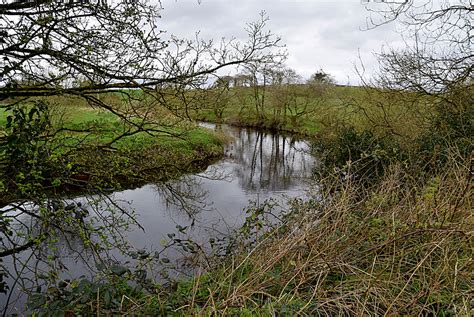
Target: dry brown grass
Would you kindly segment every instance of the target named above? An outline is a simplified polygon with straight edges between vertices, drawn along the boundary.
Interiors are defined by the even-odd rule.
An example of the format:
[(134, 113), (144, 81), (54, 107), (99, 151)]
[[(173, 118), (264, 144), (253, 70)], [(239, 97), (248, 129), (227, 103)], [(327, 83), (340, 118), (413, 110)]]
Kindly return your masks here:
[(218, 272), (210, 274), (212, 283), (202, 284), (199, 277), (194, 280), (193, 290), (208, 288), (207, 297), (200, 302), (195, 296), (178, 311), (202, 315), (215, 314), (219, 315), (248, 313), (262, 315), (321, 315), (325, 316), (380, 315), (390, 316), (407, 315), (473, 316), (473, 239), (474, 219), (472, 211), (472, 162), (453, 153), (445, 172), (426, 182), (410, 179), (399, 166), (392, 166), (383, 181), (373, 189), (362, 194), (357, 185), (348, 178), (341, 184), (337, 192), (330, 190), (319, 194), (323, 203), (308, 202), (295, 204), (293, 218), (277, 230), (273, 230), (253, 249), (237, 255)]

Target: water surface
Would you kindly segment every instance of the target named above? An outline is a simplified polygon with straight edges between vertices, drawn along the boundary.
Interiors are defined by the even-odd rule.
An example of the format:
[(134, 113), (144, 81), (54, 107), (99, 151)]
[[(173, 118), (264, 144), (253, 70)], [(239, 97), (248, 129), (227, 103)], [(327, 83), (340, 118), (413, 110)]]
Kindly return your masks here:
[[(162, 184), (149, 184), (142, 187), (113, 193), (108, 198), (114, 203), (133, 214), (139, 226), (133, 224), (128, 231), (117, 230), (124, 240), (135, 248), (151, 252), (162, 249), (164, 242), (169, 241), (171, 235), (185, 235), (202, 244), (217, 232), (224, 235), (241, 226), (245, 219), (245, 210), (250, 201), (260, 204), (271, 198), (280, 202), (283, 207), (288, 198), (304, 196), (315, 160), (308, 152), (309, 146), (304, 140), (299, 140), (291, 136), (235, 127), (204, 124), (208, 128), (217, 129), (233, 138), (225, 147), (224, 157), (201, 173), (183, 176), (182, 178)], [(54, 254), (58, 259), (56, 269), (60, 272), (61, 278), (76, 278), (82, 275), (91, 277), (95, 274), (97, 255), (86, 251), (77, 237), (64, 235), (58, 242)], [(7, 280), (12, 286), (14, 276), (19, 273), (24, 277), (31, 277), (30, 281), (15, 284), (9, 306), (10, 312), (24, 311), (25, 296), (21, 296), (21, 287), (34, 287), (38, 269), (47, 273), (47, 264), (38, 262), (38, 257), (52, 251), (35, 252), (25, 251), (14, 259), (8, 258), (3, 260), (10, 270), (12, 277)], [(93, 197), (74, 198), (75, 203), (80, 201), (85, 208), (93, 209), (104, 217), (88, 216), (86, 220), (96, 218), (110, 228), (121, 225), (114, 218), (106, 219), (108, 211), (100, 201), (95, 201)], [(107, 255), (121, 262), (131, 260), (113, 248)], [(168, 252), (167, 256), (173, 261), (177, 259), (178, 253)], [(7, 296), (0, 294), (0, 305), (5, 306)], [(24, 217), (23, 222), (35, 221)]]

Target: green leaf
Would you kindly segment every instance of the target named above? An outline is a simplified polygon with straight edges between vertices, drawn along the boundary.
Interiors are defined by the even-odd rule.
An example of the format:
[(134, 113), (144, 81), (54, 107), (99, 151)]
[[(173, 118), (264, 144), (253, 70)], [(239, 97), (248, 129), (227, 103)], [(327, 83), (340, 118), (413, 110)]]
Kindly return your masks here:
[(109, 307), (111, 302), (112, 297), (109, 290), (105, 290), (104, 295), (104, 301), (106, 306)]
[(113, 265), (111, 268), (112, 273), (116, 275), (121, 276), (125, 274), (125, 273), (129, 271), (129, 269), (123, 266), (117, 265)]

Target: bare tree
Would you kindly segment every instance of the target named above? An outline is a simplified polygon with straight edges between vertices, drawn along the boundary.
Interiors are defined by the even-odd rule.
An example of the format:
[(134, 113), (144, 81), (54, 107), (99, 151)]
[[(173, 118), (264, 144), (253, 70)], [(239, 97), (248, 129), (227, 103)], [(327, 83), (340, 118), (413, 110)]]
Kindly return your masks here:
[(267, 91), (267, 86), (271, 85), (275, 82), (282, 80), (281, 74), (277, 70), (283, 68), (283, 64), (287, 57), (286, 52), (281, 52), (281, 53), (273, 55), (271, 60), (264, 63), (258, 61), (244, 64), (245, 78), (251, 78), (250, 82), (252, 91), (251, 99), (254, 105), (256, 114), (258, 120), (262, 121), (266, 118), (265, 110)]
[[(410, 143), (424, 129), (429, 126), (439, 129), (446, 125), (455, 125), (464, 129), (468, 126), (469, 118), (472, 114), (473, 68), (474, 64), (472, 26), (474, 10), (472, 1), (461, 0), (453, 1), (414, 0), (364, 1), (369, 14), (366, 28), (369, 30), (388, 23), (398, 23), (406, 46), (400, 49), (386, 47), (378, 55), (379, 71), (372, 81), (363, 80), (366, 85), (367, 99), (355, 105), (368, 120), (373, 128), (397, 136), (404, 142)], [(363, 68), (358, 70), (363, 78)], [(413, 123), (408, 126), (407, 120)]]
[[(88, 98), (92, 93), (114, 89), (133, 88), (151, 89), (164, 83), (183, 83), (192, 84), (194, 79), (230, 65), (236, 65), (248, 62), (264, 62), (267, 58), (266, 51), (278, 44), (279, 38), (264, 30), (266, 18), (263, 14), (260, 21), (248, 24), (249, 42), (241, 43), (234, 40), (224, 40), (215, 46), (213, 41), (185, 40), (166, 36), (164, 31), (159, 28), (160, 7), (151, 5), (146, 1), (117, 1), (110, 4), (96, 4), (79, 1), (59, 3), (47, 1), (19, 3), (0, 5), (2, 25), (1, 53), (3, 57), (1, 67), (2, 84), (0, 95), (1, 99), (17, 97), (46, 96), (70, 93)], [(80, 76), (88, 80), (88, 85), (73, 87), (70, 83)], [(20, 80), (28, 80), (35, 83), (26, 87), (19, 85)]]
[(471, 1), (460, 0), (456, 1), (436, 1), (426, 0), (422, 1), (411, 0), (407, 1), (393, 1), (386, 3), (367, 5), (368, 10), (372, 13), (368, 24), (369, 28), (396, 21), (401, 22), (405, 29), (404, 35), (408, 46), (401, 50), (389, 49), (380, 54), (382, 84), (393, 88), (404, 89), (421, 92), (427, 94), (443, 93), (459, 85), (472, 85), (474, 58), (472, 47), (473, 43), (472, 24), (474, 17), (474, 7)]
[[(84, 225), (80, 207), (76, 204), (70, 208), (64, 203), (53, 204), (52, 195), (61, 200), (59, 192), (45, 193), (42, 186), (47, 182), (53, 183), (55, 178), (70, 170), (66, 156), (52, 155), (51, 141), (61, 132), (76, 133), (89, 131), (50, 124), (48, 106), (54, 98), (69, 98), (112, 113), (120, 119), (121, 131), (102, 147), (113, 151), (113, 145), (122, 138), (139, 133), (170, 133), (156, 114), (157, 107), (165, 108), (178, 117), (189, 118), (188, 109), (193, 104), (194, 90), (207, 81), (208, 77), (225, 68), (251, 63), (264, 64), (273, 60), (272, 50), (279, 46), (280, 38), (265, 30), (267, 18), (263, 13), (258, 21), (247, 24), (248, 40), (243, 42), (232, 39), (218, 42), (201, 40), (197, 35), (194, 39), (179, 39), (166, 33), (160, 25), (161, 3), (152, 4), (147, 0), (88, 1), (61, 1), (40, 0), (36, 1), (13, 1), (0, 4), (0, 108), (14, 112), (0, 134), (0, 172), (2, 176), (0, 183), (0, 226), (2, 230), (0, 250), (0, 259), (23, 252), (30, 248), (55, 241), (62, 231), (72, 230), (83, 238), (85, 245), (95, 251), (96, 245), (84, 231), (99, 233), (107, 219), (112, 229), (127, 213), (122, 208), (109, 219), (99, 216), (97, 223)], [(24, 220), (23, 216), (35, 219), (34, 227), (29, 222), (22, 225), (21, 239), (16, 238), (12, 223)], [(78, 153), (85, 147), (86, 136), (73, 144), (69, 150)], [(20, 178), (27, 170), (32, 179)], [(2, 273), (0, 269), (0, 291), (3, 291)], [(8, 189), (9, 185), (17, 191), (15, 195)], [(15, 205), (10, 205), (13, 200), (20, 199)], [(67, 219), (68, 227), (62, 226)], [(97, 194), (98, 187), (91, 191)], [(24, 165), (20, 165), (20, 157)]]
[[(264, 64), (273, 60), (272, 50), (279, 45), (280, 39), (265, 29), (267, 18), (263, 12), (258, 21), (247, 24), (248, 41), (244, 42), (224, 39), (217, 43), (202, 40), (197, 36), (192, 40), (185, 40), (167, 35), (159, 26), (161, 4), (153, 5), (144, 0), (130, 1), (123, 0), (110, 2), (69, 1), (65, 2), (43, 1), (12, 2), (0, 5), (0, 100), (4, 109), (11, 110), (28, 103), (38, 105), (40, 97), (42, 110), (24, 116), (25, 120), (36, 114), (46, 114), (52, 96), (74, 97), (94, 107), (110, 112), (120, 119), (123, 131), (102, 147), (112, 148), (115, 143), (124, 137), (143, 132), (150, 133), (170, 133), (156, 114), (157, 107), (165, 108), (179, 118), (190, 119), (189, 109), (197, 104), (195, 90), (207, 82), (209, 76), (224, 68), (253, 63)], [(82, 130), (44, 125), (53, 131), (38, 132), (37, 137), (43, 140), (62, 132), (89, 132)], [(0, 167), (7, 172), (13, 165), (6, 157), (13, 157), (5, 147), (9, 140), (2, 136), (0, 143), (5, 151), (1, 152)], [(81, 139), (73, 144), (73, 151), (77, 151), (85, 142)], [(115, 97), (115, 101), (101, 96)]]
[(298, 75), (295, 70), (287, 67), (278, 68), (270, 70), (271, 82), (270, 90), (271, 92), (271, 100), (273, 111), (273, 118), (272, 120), (274, 124), (285, 124), (287, 120), (287, 116), (289, 116), (293, 123), (296, 122), (296, 118), (303, 114), (306, 110), (307, 106), (305, 97), (303, 92), (304, 88), (303, 86), (297, 85), (302, 83), (301, 76)]

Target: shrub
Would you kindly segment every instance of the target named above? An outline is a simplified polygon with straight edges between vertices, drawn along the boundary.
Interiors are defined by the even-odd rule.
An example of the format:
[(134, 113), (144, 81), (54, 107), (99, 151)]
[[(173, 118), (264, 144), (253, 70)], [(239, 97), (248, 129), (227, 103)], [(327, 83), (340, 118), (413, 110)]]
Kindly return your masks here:
[(473, 149), (472, 135), (474, 135), (474, 131), (472, 123), (474, 118), (474, 107), (471, 105), (458, 109), (441, 104), (437, 106), (437, 112), (432, 119), (429, 129), (416, 140), (417, 148), (416, 154), (420, 165), (425, 171), (432, 172), (436, 170), (442, 170), (447, 162), (451, 149), (456, 148), (464, 157), (469, 156)]
[(350, 174), (353, 178), (366, 184), (368, 184), (380, 178), (383, 174), (390, 162), (403, 159), (403, 154), (397, 144), (388, 138), (384, 139), (376, 136), (371, 132), (366, 130), (358, 133), (353, 127), (343, 128), (337, 133), (336, 138), (321, 138), (313, 143), (314, 154), (322, 160), (317, 172), (320, 179), (334, 172), (343, 178)]
[(12, 114), (7, 117), (4, 136), (0, 138), (0, 172), (4, 178), (1, 188), (3, 194), (15, 197), (43, 196), (45, 187), (55, 188), (61, 185), (63, 181), (70, 173), (71, 167), (54, 151), (53, 138), (54, 132), (51, 121), (48, 104), (42, 101), (36, 101), (31, 104), (25, 105), (18, 105), (11, 109)]

